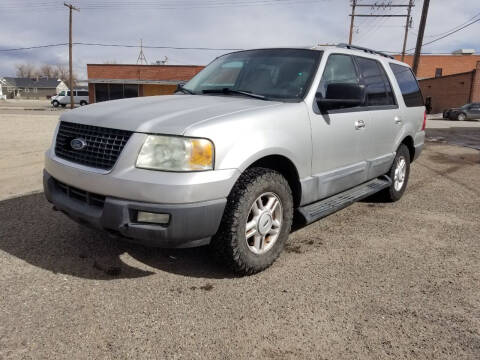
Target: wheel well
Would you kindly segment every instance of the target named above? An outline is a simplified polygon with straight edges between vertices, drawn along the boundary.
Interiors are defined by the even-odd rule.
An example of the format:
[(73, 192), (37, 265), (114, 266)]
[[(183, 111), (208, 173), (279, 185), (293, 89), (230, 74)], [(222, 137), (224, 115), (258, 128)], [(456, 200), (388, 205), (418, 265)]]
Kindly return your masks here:
[(410, 161), (413, 161), (415, 153), (415, 150), (413, 138), (411, 136), (407, 136), (402, 142), (403, 145), (404, 143), (407, 147), (409, 151), (410, 157)]
[(248, 168), (255, 167), (261, 167), (270, 169), (274, 170), (278, 172), (284, 176), (288, 182), (291, 189), (295, 208), (299, 206), (301, 198), (301, 186), (298, 173), (296, 168), (294, 164), (287, 158), (283, 156), (279, 155), (271, 155), (260, 159), (251, 164)]

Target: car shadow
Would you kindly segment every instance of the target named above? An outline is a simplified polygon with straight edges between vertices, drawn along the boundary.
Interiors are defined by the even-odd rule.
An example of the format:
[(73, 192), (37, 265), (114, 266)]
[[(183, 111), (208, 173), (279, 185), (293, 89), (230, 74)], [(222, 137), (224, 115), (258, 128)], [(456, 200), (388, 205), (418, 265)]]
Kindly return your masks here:
[(123, 278), (137, 278), (153, 275), (159, 271), (163, 271), (186, 276), (206, 278), (233, 278), (233, 274), (212, 260), (206, 247), (179, 250), (150, 248), (130, 243), (111, 237), (105, 233), (82, 227), (66, 217), (62, 212), (55, 212), (42, 194), (35, 194), (0, 202), (0, 250), (37, 267), (56, 273), (69, 275), (81, 278), (100, 280), (109, 280)]

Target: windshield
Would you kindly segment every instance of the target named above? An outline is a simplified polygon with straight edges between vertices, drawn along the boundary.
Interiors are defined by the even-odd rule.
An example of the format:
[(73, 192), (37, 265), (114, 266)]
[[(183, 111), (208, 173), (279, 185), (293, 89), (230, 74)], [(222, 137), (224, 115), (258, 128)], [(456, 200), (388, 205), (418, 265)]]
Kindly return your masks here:
[(62, 91), (57, 95), (61, 96), (65, 96), (65, 91)]
[(316, 71), (321, 54), (320, 51), (301, 49), (267, 49), (263, 50), (254, 50), (238, 52), (226, 55), (216, 59), (184, 86), (186, 90), (195, 94), (213, 93), (217, 92), (226, 95), (242, 96), (241, 92), (257, 95), (269, 99), (293, 101), (302, 99), (309, 87)]

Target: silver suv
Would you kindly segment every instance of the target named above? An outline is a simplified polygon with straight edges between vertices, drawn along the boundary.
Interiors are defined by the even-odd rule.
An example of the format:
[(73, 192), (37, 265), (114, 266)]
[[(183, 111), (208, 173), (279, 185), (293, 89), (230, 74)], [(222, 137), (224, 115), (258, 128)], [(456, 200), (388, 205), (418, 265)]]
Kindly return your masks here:
[(294, 214), (306, 225), (375, 193), (390, 202), (400, 199), (407, 185), (411, 162), (418, 157), (424, 144), (425, 110), (417, 82), (410, 68), (388, 56), (368, 49), (340, 45), (310, 49), (283, 48), (240, 51), (219, 57), (173, 95), (118, 100), (95, 104), (62, 114), (51, 147), (46, 154), (44, 177), (45, 196), (55, 207), (79, 223), (92, 226), (146, 245), (162, 247), (187, 247), (209, 245), (216, 257), (240, 274), (251, 274), (267, 268), (280, 254), (289, 235)]

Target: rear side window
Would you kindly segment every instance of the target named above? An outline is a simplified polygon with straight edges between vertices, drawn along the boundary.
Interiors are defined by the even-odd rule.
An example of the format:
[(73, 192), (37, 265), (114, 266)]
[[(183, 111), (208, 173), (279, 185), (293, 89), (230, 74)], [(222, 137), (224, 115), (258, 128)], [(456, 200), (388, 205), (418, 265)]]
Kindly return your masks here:
[(372, 106), (395, 105), (395, 103), (391, 87), (384, 70), (382, 66), (378, 61), (371, 59), (360, 57), (355, 57), (359, 70), (361, 76), (366, 89), (367, 101), (367, 106)]
[(78, 91), (77, 94), (78, 92), (78, 96), (88, 96), (88, 91)]
[(416, 79), (413, 73), (409, 67), (404, 66), (392, 63), (389, 64), (391, 68), (397, 81), (403, 96), (405, 103), (407, 107), (413, 107), (424, 106), (423, 99), (421, 92)]

